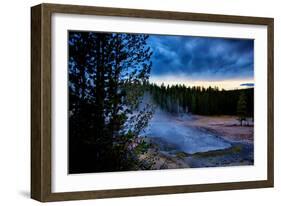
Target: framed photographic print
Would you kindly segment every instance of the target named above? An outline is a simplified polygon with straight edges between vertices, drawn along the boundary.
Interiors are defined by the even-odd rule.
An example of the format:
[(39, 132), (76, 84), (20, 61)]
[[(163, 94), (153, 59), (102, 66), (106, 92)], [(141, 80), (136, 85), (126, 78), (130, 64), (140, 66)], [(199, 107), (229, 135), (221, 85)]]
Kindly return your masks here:
[(274, 152), (273, 131), (273, 18), (268, 18), (190, 13), (81, 6), (49, 4), (41, 4), (31, 8), (31, 111), (31, 197), (42, 202), (99, 198), (196, 192), (273, 187), (274, 178), (273, 157)]

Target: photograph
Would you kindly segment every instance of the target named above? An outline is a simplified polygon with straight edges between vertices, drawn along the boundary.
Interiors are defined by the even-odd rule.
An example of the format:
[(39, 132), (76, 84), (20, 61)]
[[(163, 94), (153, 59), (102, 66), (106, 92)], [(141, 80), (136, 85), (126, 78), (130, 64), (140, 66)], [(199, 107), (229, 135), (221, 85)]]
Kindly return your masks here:
[(254, 39), (176, 35), (88, 31), (68, 30), (68, 139), (68, 174), (108, 172), (197, 168), (254, 166)]

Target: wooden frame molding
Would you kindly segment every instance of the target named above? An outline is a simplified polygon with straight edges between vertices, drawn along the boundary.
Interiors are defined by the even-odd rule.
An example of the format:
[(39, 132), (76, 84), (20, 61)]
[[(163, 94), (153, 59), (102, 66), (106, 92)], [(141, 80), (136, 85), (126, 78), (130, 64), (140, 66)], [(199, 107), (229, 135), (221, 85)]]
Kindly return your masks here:
[[(272, 18), (250, 17), (235, 16), (178, 12), (143, 10), (96, 7), (69, 5), (47, 4), (41, 4), (31, 8), (31, 197), (42, 202), (53, 201), (73, 200), (99, 198), (147, 195), (155, 195), (177, 193), (198, 192), (243, 189), (273, 187), (274, 179), (274, 127), (274, 110), (273, 55), (274, 21)], [(244, 24), (263, 25), (267, 26), (268, 34), (268, 74), (268, 148), (267, 171), (268, 175), (267, 180), (261, 181), (236, 182), (228, 183), (205, 184), (195, 185), (153, 187), (147, 188), (122, 189), (90, 191), (55, 193), (51, 191), (51, 118), (51, 52), (51, 17), (53, 13), (62, 13), (86, 15), (116, 16), (125, 17), (152, 18), (161, 19), (212, 22), (235, 23)]]

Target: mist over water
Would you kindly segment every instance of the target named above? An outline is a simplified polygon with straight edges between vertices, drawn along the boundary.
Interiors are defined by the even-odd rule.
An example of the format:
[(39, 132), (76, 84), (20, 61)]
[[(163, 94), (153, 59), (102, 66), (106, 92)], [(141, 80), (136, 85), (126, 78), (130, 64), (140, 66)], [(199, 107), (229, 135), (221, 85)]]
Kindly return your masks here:
[(180, 116), (170, 114), (159, 109), (156, 109), (154, 114), (152, 118), (149, 123), (148, 127), (144, 130), (142, 134), (152, 139), (159, 139), (165, 142), (172, 144), (177, 147), (178, 150), (183, 151), (187, 153), (192, 154), (199, 152), (204, 152), (221, 149), (225, 149), (231, 147), (231, 144), (223, 139), (210, 133), (207, 131), (201, 130), (198, 128), (188, 126), (184, 124), (187, 121), (192, 121), (192, 115), (184, 114)]

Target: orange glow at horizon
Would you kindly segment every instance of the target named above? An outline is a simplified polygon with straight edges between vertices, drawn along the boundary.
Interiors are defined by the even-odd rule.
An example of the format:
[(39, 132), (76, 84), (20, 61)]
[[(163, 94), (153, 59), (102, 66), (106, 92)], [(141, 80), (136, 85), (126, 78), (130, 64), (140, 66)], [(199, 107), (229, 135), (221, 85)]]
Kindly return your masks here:
[(170, 86), (178, 84), (184, 85), (188, 87), (198, 86), (207, 88), (210, 87), (218, 87), (221, 91), (222, 89), (226, 90), (243, 89), (248, 88), (250, 87), (244, 86), (240, 86), (241, 84), (250, 83), (254, 83), (254, 79), (242, 79), (222, 80), (217, 80), (213, 81), (207, 80), (194, 80), (186, 79), (178, 77), (174, 77), (154, 78), (152, 77), (149, 79), (150, 83), (154, 83), (160, 86), (162, 83), (166, 86), (170, 85)]

